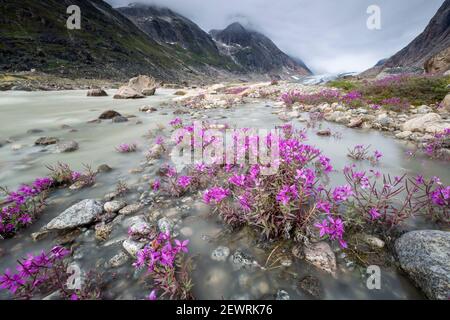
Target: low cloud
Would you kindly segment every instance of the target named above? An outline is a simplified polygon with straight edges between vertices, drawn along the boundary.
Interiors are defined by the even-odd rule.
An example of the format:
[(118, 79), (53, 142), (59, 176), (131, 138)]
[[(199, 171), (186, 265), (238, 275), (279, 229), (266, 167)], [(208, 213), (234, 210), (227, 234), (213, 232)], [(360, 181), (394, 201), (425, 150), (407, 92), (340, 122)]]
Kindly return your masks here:
[[(332, 73), (348, 71), (362, 71), (372, 66), (379, 60), (390, 56), (405, 46), (423, 30), (444, 0), (281, 0), (275, 1), (257, 0), (142, 0), (138, 2), (167, 7), (191, 19), (206, 31), (213, 29), (221, 29), (233, 22), (238, 21), (267, 35), (284, 51), (290, 55), (302, 59), (315, 73)], [(381, 9), (381, 30), (369, 30), (366, 26), (368, 15), (366, 11), (369, 5), (378, 5)], [(127, 5), (131, 1), (123, 0), (106, 0), (114, 7)]]

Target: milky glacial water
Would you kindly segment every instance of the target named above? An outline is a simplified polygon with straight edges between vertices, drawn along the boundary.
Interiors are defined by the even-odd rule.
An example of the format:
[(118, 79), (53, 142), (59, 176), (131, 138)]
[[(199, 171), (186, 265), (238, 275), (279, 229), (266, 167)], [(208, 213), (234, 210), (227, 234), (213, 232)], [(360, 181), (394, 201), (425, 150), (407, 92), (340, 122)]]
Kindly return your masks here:
[[(50, 235), (43, 240), (34, 243), (30, 236), (67, 208), (81, 200), (89, 198), (102, 199), (106, 193), (113, 191), (119, 179), (136, 188), (126, 196), (127, 203), (137, 202), (142, 191), (149, 189), (149, 182), (155, 177), (158, 166), (164, 163), (164, 159), (140, 173), (130, 173), (130, 169), (138, 168), (145, 159), (144, 152), (150, 148), (154, 140), (146, 137), (147, 132), (169, 136), (169, 130), (161, 128), (176, 116), (172, 114), (176, 107), (171, 104), (174, 91), (159, 89), (156, 96), (140, 100), (113, 100), (111, 90), (108, 97), (86, 97), (86, 91), (36, 92), (0, 92), (0, 140), (11, 139), (11, 143), (0, 146), (0, 185), (13, 189), (22, 183), (30, 182), (36, 177), (48, 174), (46, 167), (59, 161), (70, 164), (73, 169), (81, 170), (84, 163), (94, 168), (105, 163), (114, 168), (112, 172), (99, 175), (93, 187), (75, 191), (64, 189), (53, 192), (48, 200), (48, 207), (32, 226), (19, 232), (13, 239), (0, 240), (0, 246), (4, 254), (0, 258), (0, 270), (15, 266), (16, 260), (30, 252), (50, 249), (55, 243), (56, 235)], [(149, 214), (156, 210), (163, 216), (173, 219), (181, 230), (185, 230), (180, 237), (190, 239), (190, 254), (194, 259), (196, 267), (193, 272), (194, 296), (198, 299), (273, 298), (278, 289), (286, 290), (292, 299), (310, 299), (298, 287), (298, 281), (307, 274), (319, 278), (324, 291), (323, 299), (406, 299), (424, 297), (403, 274), (391, 269), (382, 269), (382, 286), (380, 290), (368, 290), (359, 268), (349, 268), (341, 257), (341, 252), (336, 248), (339, 270), (335, 278), (298, 259), (294, 259), (292, 266), (268, 270), (233, 270), (229, 261), (217, 262), (210, 258), (211, 252), (220, 245), (229, 247), (231, 252), (240, 249), (252, 255), (263, 266), (269, 253), (257, 245), (256, 239), (246, 230), (230, 233), (226, 231), (220, 220), (210, 214), (211, 209), (202, 202), (197, 193), (183, 198), (163, 203), (158, 207), (148, 206), (134, 215)], [(412, 159), (404, 155), (411, 146), (376, 131), (353, 130), (336, 124), (324, 122), (320, 126), (341, 134), (342, 138), (320, 137), (310, 130), (308, 143), (316, 145), (330, 158), (335, 169), (339, 171), (352, 161), (346, 156), (348, 149), (357, 144), (371, 145), (385, 155), (376, 169), (394, 175), (408, 175), (440, 176), (443, 183), (450, 184), (449, 164), (428, 159), (420, 155)], [(86, 270), (93, 269), (106, 271), (107, 288), (105, 299), (143, 299), (151, 289), (144, 273), (135, 271), (130, 260), (123, 266), (113, 270), (105, 266), (105, 262), (122, 250), (121, 242), (126, 236), (126, 217), (115, 226), (109, 240), (105, 243), (95, 240), (92, 227), (81, 234), (75, 242), (73, 259)], [(197, 118), (220, 123), (228, 123), (232, 126), (269, 129), (281, 124), (269, 101), (257, 101), (229, 109), (215, 109), (200, 111)], [(56, 153), (54, 147), (34, 147), (34, 141), (41, 136), (53, 136), (65, 140), (76, 140), (81, 147), (74, 153)], [(136, 116), (125, 123), (113, 123), (107, 120), (100, 123), (86, 123), (110, 108), (123, 114)], [(113, 148), (122, 143), (136, 143), (140, 149), (136, 153), (119, 154)], [(336, 172), (331, 175), (330, 186), (345, 183), (342, 174)], [(155, 106), (159, 111), (148, 114), (137, 111), (143, 105)], [(362, 162), (356, 165), (369, 170), (370, 163)], [(305, 124), (294, 120), (293, 124), (300, 129)], [(191, 121), (190, 115), (180, 115), (185, 122)], [(31, 129), (41, 129), (41, 133), (26, 133)], [(429, 227), (425, 222), (414, 227), (420, 228)], [(6, 293), (0, 293), (0, 299), (10, 298)]]

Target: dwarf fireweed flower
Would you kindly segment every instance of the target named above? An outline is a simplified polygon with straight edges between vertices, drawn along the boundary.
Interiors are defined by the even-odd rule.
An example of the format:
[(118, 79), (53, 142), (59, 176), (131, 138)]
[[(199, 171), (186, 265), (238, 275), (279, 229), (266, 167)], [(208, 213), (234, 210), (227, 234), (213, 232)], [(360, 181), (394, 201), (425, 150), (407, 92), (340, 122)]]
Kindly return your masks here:
[(450, 207), (450, 186), (445, 186), (447, 187), (442, 186), (438, 186), (432, 193), (431, 191), (430, 197), (433, 203), (438, 206), (445, 207), (445, 206)]
[(155, 179), (157, 180), (153, 181), (152, 186), (153, 191), (155, 191), (155, 192), (159, 190), (161, 185), (161, 183), (159, 179)]
[(379, 161), (383, 155), (380, 151), (376, 150), (374, 152), (374, 157), (375, 161)]
[(170, 125), (175, 128), (179, 128), (182, 127), (183, 124), (181, 119), (177, 117), (177, 118), (174, 119), (169, 122)]
[(372, 220), (375, 220), (382, 216), (381, 215), (377, 208), (372, 208), (369, 210), (369, 214)]
[(205, 191), (203, 198), (203, 199), (205, 203), (210, 204), (212, 200), (213, 201), (217, 204), (219, 203), (228, 196), (230, 195), (230, 191), (221, 187), (215, 187)]
[(178, 179), (178, 185), (182, 187), (182, 188), (186, 188), (191, 184), (192, 178), (193, 177), (185, 176), (180, 176)]
[(326, 220), (325, 218), (321, 223), (315, 223), (315, 227), (319, 229), (319, 233), (320, 237), (328, 236), (332, 240), (337, 240), (342, 248), (346, 248), (347, 244), (343, 238), (344, 232), (344, 225), (343, 221), (339, 218), (334, 218), (328, 215)]
[(298, 197), (298, 193), (297, 189), (295, 185), (290, 185), (292, 186), (283, 186), (276, 197), (276, 200), (286, 206), (290, 201), (295, 199)]
[[(157, 287), (152, 291), (148, 297), (149, 300), (156, 300), (156, 290), (163, 290), (163, 295), (167, 294), (172, 298), (186, 299), (188, 295), (188, 289), (190, 281), (187, 274), (187, 270), (182, 266), (181, 262), (183, 254), (188, 253), (188, 248), (189, 240), (181, 241), (177, 239), (172, 240), (170, 234), (166, 233), (160, 235), (141, 250), (136, 253), (137, 260), (133, 265), (139, 269), (146, 266), (153, 279)], [(180, 274), (179, 278), (175, 276), (176, 272)], [(178, 267), (182, 270), (177, 271)]]
[(333, 197), (334, 201), (339, 202), (337, 203), (341, 202), (346, 201), (349, 197), (353, 195), (353, 193), (352, 189), (350, 185), (342, 185), (344, 186), (339, 186), (334, 189), (333, 192)]
[(148, 296), (147, 299), (148, 300), (154, 301), (157, 300), (156, 290), (152, 290)]
[(54, 182), (52, 178), (46, 177), (44, 178), (38, 178), (30, 185), (22, 185), (15, 191), (10, 192), (6, 189), (2, 189), (3, 192), (7, 194), (6, 199), (9, 205), (4, 207), (0, 210), (0, 236), (5, 237), (11, 236), (20, 228), (30, 225), (35, 215), (43, 208), (46, 192), (53, 186)]
[(55, 277), (58, 276), (55, 272), (62, 271), (57, 267), (61, 267), (60, 262), (71, 252), (60, 246), (56, 246), (47, 253), (43, 252), (36, 256), (28, 254), (27, 258), (21, 260), (16, 267), (18, 273), (12, 274), (10, 269), (6, 269), (5, 273), (0, 276), (0, 289), (4, 289), (17, 296), (22, 296), (28, 298), (32, 297), (33, 291), (38, 291), (41, 286), (51, 285), (55, 286), (56, 281)]
[(230, 177), (228, 181), (234, 185), (239, 187), (243, 187), (245, 184), (245, 175), (239, 175), (235, 174), (231, 178)]

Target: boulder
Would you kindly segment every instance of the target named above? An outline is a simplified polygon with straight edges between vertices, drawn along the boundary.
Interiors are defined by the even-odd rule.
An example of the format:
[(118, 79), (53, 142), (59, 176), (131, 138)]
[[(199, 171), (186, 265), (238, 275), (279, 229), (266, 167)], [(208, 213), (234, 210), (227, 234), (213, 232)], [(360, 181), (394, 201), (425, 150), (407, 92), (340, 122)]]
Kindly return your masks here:
[(41, 137), (35, 141), (35, 145), (41, 145), (45, 146), (55, 144), (59, 141), (59, 139), (55, 137)]
[(421, 288), (428, 298), (435, 299), (445, 300), (449, 299), (450, 289), (450, 232), (446, 231), (428, 230), (421, 230), (409, 232), (400, 237), (395, 243), (395, 248), (401, 267), (416, 284)]
[(49, 222), (45, 227), (45, 229), (50, 230), (59, 230), (70, 229), (89, 224), (93, 222), (103, 211), (103, 206), (101, 202), (94, 200), (90, 199), (86, 199), (78, 203), (67, 209), (62, 213), (58, 216)]
[(318, 268), (333, 275), (335, 274), (336, 268), (336, 258), (334, 253), (328, 243), (322, 241), (322, 242), (315, 243), (305, 247), (304, 252), (305, 260), (309, 262)]
[(428, 132), (432, 133), (439, 132), (443, 131), (448, 125), (441, 122), (441, 115), (434, 113), (430, 113), (423, 115), (419, 115), (405, 122), (401, 127), (401, 131), (422, 132)]
[(144, 98), (145, 96), (134, 89), (128, 86), (121, 86), (113, 97), (115, 99), (133, 99)]
[(149, 96), (154, 95), (157, 87), (156, 80), (152, 77), (147, 76), (143, 75), (140, 75), (136, 77), (129, 80), (128, 87), (145, 96)]
[(72, 140), (70, 141), (66, 141), (59, 143), (58, 143), (56, 147), (58, 152), (63, 153), (68, 152), (72, 152), (78, 150), (79, 146), (77, 142)]
[(99, 116), (99, 119), (105, 120), (109, 120), (114, 118), (118, 116), (121, 116), (121, 114), (116, 111), (112, 110), (108, 110), (104, 112)]
[(97, 88), (95, 89), (91, 89), (87, 92), (87, 96), (90, 97), (99, 97), (108, 96), (108, 95), (104, 90)]

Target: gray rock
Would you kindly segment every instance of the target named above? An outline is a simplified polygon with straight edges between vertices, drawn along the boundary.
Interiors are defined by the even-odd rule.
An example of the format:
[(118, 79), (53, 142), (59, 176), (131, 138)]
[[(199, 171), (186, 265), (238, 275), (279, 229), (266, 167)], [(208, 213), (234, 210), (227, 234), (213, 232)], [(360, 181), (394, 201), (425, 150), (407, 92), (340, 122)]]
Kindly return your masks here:
[(322, 242), (315, 243), (305, 247), (304, 250), (305, 260), (309, 262), (318, 268), (327, 272), (334, 275), (336, 270), (336, 258), (334, 253), (328, 243), (322, 241)]
[(70, 152), (72, 152), (78, 150), (79, 146), (77, 142), (75, 141), (66, 141), (64, 142), (58, 143), (56, 147), (57, 151), (61, 153)]
[(100, 215), (103, 211), (103, 207), (102, 203), (95, 200), (90, 199), (86, 199), (78, 203), (67, 209), (62, 213), (58, 216), (52, 220), (46, 225), (45, 229), (50, 230), (58, 230), (69, 229), (89, 224), (93, 222), (99, 214)]
[(450, 287), (450, 232), (446, 231), (428, 230), (422, 230), (420, 231), (413, 231), (405, 234), (398, 239), (395, 244), (395, 248), (401, 267), (408, 275), (424, 292), (428, 298), (433, 299), (445, 300), (449, 299)]
[(112, 121), (112, 122), (117, 123), (129, 122), (128, 121), (128, 119), (126, 117), (122, 116), (117, 116), (113, 118)]
[(140, 204), (130, 204), (119, 210), (119, 214), (128, 215), (134, 214), (135, 213), (142, 209), (144, 207)]
[(417, 107), (417, 113), (420, 114), (426, 114), (432, 112), (432, 110), (429, 106), (425, 105), (424, 105)]
[(105, 203), (104, 205), (104, 209), (106, 212), (113, 213), (117, 212), (126, 206), (126, 203), (122, 201), (118, 201), (114, 200), (115, 201), (110, 201)]
[(132, 257), (136, 257), (137, 252), (142, 249), (145, 245), (144, 243), (131, 240), (132, 239), (127, 239), (122, 243), (123, 247)]
[(111, 267), (116, 268), (121, 266), (128, 262), (129, 258), (129, 256), (125, 253), (121, 251), (110, 259), (109, 262), (108, 262)]
[(217, 261), (226, 261), (230, 253), (230, 249), (228, 247), (222, 246), (218, 246), (211, 254), (211, 259)]
[(41, 137), (35, 141), (35, 145), (39, 145), (48, 146), (46, 145), (56, 144), (59, 140), (58, 138), (54, 137)]

